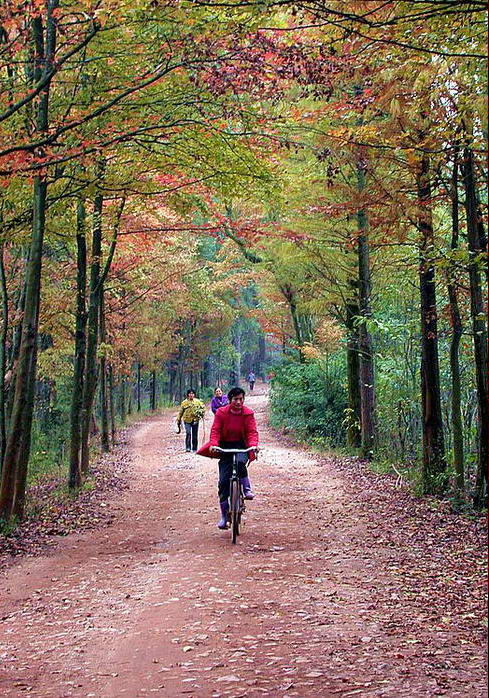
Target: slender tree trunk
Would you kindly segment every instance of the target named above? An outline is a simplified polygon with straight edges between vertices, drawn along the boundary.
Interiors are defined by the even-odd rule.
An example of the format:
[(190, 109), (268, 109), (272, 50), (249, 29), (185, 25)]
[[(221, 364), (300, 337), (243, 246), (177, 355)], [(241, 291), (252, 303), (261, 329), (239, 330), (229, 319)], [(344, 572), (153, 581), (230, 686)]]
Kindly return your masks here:
[(304, 339), (302, 333), (301, 325), (297, 308), (296, 296), (294, 290), (290, 284), (285, 284), (280, 285), (280, 290), (286, 301), (289, 307), (290, 312), (294, 329), (297, 347), (299, 350), (299, 362), (303, 363), (304, 359), (301, 349), (304, 343)]
[(221, 386), (221, 378), (222, 380), (221, 373), (221, 353), (219, 350), (217, 358), (216, 380), (216, 385)]
[(300, 348), (303, 344), (303, 340), (302, 333), (297, 310), (297, 307), (294, 295), (291, 292), (289, 295), (289, 306), (294, 328), (297, 343)]
[(473, 154), (471, 148), (465, 146), (464, 151), (463, 179), (464, 183), (468, 246), (470, 255), (469, 274), (471, 305), (471, 312), (478, 406), (478, 433), (479, 453), (475, 487), (474, 504), (479, 507), (483, 506), (487, 495), (487, 476), (489, 429), (488, 374), (487, 334), (485, 321), (486, 311), (484, 304), (480, 274), (481, 256), (484, 251), (484, 233), (479, 208)]
[(131, 415), (133, 411), (133, 377), (132, 370), (126, 383), (127, 401), (127, 416)]
[(69, 488), (75, 488), (81, 486), (80, 450), (81, 436), (81, 422), (86, 346), (86, 324), (87, 320), (86, 305), (87, 260), (86, 239), (86, 220), (85, 201), (79, 200), (77, 207), (77, 304), (76, 314), (74, 370), (70, 417), (70, 452), (69, 475)]
[[(103, 452), (110, 452), (109, 426), (109, 413), (108, 398), (107, 375), (107, 360), (104, 352), (100, 358), (100, 397), (101, 419), (101, 448)], [(106, 343), (105, 311), (104, 294), (104, 285), (101, 283), (100, 294), (100, 316), (99, 320), (100, 332), (100, 342)]]
[[(454, 269), (448, 271), (448, 292), (452, 331), (450, 342), (450, 363), (452, 390), (451, 395), (451, 420), (453, 436), (453, 465), (455, 473), (455, 486), (459, 495), (463, 495), (465, 487), (464, 476), (464, 455), (463, 426), (461, 408), (461, 384), (459, 354), (459, 348), (463, 330), (458, 300), (457, 286), (454, 277)], [(451, 250), (457, 250), (459, 243), (459, 205), (458, 188), (459, 148), (455, 145), (451, 187), (452, 213), (452, 231)]]
[(211, 363), (208, 357), (204, 360), (201, 378), (202, 388), (211, 386)]
[(112, 445), (114, 446), (116, 442), (116, 432), (117, 434), (116, 425), (115, 407), (114, 394), (114, 375), (113, 368), (112, 364), (109, 364), (108, 382), (109, 394), (110, 421), (110, 425)]
[[(179, 356), (178, 369), (178, 375), (179, 397), (179, 401), (181, 401), (183, 397), (183, 387), (184, 371), (184, 367), (182, 362), (182, 358), (183, 357)], [(179, 349), (179, 353), (181, 354), (181, 352)]]
[(262, 334), (260, 334), (258, 340), (258, 349), (256, 361), (257, 365), (257, 372), (260, 376), (263, 381), (265, 378), (264, 368), (266, 359), (266, 345), (265, 336)]
[(127, 417), (126, 393), (127, 383), (125, 376), (122, 376), (120, 384), (120, 412), (121, 420), (122, 424), (125, 424)]
[(446, 490), (446, 467), (440, 389), (435, 274), (433, 259), (434, 253), (434, 237), (431, 210), (430, 156), (423, 155), (417, 175), (417, 185), (419, 212), (418, 225), (421, 233), (419, 274), (421, 309), (421, 333), (422, 355), (421, 368), (422, 390), (423, 438), (423, 484), (425, 494), (440, 494)]
[[(19, 354), (15, 378), (15, 390), (6, 443), (0, 491), (0, 519), (23, 518), (28, 464), (30, 451), (35, 388), (37, 357), (37, 342), (40, 300), (42, 259), (45, 224), (47, 189), (47, 177), (45, 173), (34, 177), (33, 196), (33, 220), (29, 259), (25, 282), (25, 304), (22, 326)], [(46, 70), (51, 70), (55, 52), (56, 38), (56, 21), (55, 14), (60, 0), (49, 0), (47, 8), (46, 29), (44, 33), (41, 14), (32, 20), (32, 33), (35, 50), (35, 60), (34, 79), (38, 80)], [(49, 83), (39, 95), (36, 119), (36, 130), (39, 134), (48, 131)], [(35, 154), (41, 157), (45, 154), (40, 150)]]
[(5, 382), (7, 359), (7, 340), (9, 315), (8, 310), (8, 295), (4, 259), (4, 246), (2, 242), (0, 245), (0, 285), (2, 297), (2, 326), (0, 342), (0, 472), (1, 474), (6, 445), (6, 395)]
[[(12, 344), (9, 352), (8, 363), (10, 367), (10, 379), (8, 387), (8, 393), (6, 403), (6, 425), (8, 425), (12, 411), (15, 388), (16, 376), (22, 333), (22, 321), (14, 326), (12, 334)], [(16, 305), (16, 315), (20, 317), (24, 316), (26, 289), (25, 282), (22, 286)], [(28, 252), (25, 261), (25, 274), (27, 274), (28, 262)], [(8, 427), (5, 432), (8, 434)]]
[(151, 374), (151, 393), (150, 400), (151, 410), (154, 411), (156, 410), (156, 372), (154, 369)]
[(106, 453), (110, 451), (109, 424), (108, 384), (107, 370), (108, 372), (107, 361), (103, 355), (100, 359), (99, 377), (100, 376), (99, 386), (100, 408), (100, 418), (101, 422), (100, 439), (100, 443), (102, 452)]
[(16, 517), (22, 519), (24, 509), (25, 488), (29, 455), (34, 402), (36, 366), (37, 360), (37, 342), (40, 296), (42, 256), (45, 220), (47, 184), (43, 177), (37, 176), (34, 181), (34, 211), (32, 240), (26, 278), (26, 295), (20, 347), (15, 380), (15, 390), (10, 418), (2, 472), (2, 484), (0, 492), (0, 518), (7, 520)]
[(167, 362), (167, 368), (169, 379), (169, 388), (168, 386), (169, 394), (169, 398), (171, 404), (175, 401), (175, 386), (176, 372), (174, 363), (171, 360)]
[(139, 360), (137, 363), (137, 386), (136, 390), (137, 402), (137, 411), (141, 413), (141, 364)]
[(346, 312), (346, 317), (347, 331), (348, 335), (346, 348), (347, 352), (347, 374), (348, 396), (348, 404), (349, 412), (347, 420), (347, 430), (346, 434), (348, 448), (361, 448), (361, 408), (360, 385), (360, 367), (359, 346), (358, 327), (354, 321), (360, 314), (358, 303), (356, 297), (347, 303)]
[[(361, 456), (370, 460), (373, 456), (376, 438), (375, 389), (374, 357), (372, 337), (368, 327), (368, 321), (372, 318), (371, 303), (371, 282), (367, 216), (365, 211), (362, 207), (357, 213), (358, 230), (359, 230), (357, 249), (358, 256), (359, 292), (359, 307), (362, 320), (358, 326), (360, 367), (361, 427)], [(365, 188), (365, 167), (362, 163), (357, 168), (358, 189), (360, 197)]]
[[(103, 196), (100, 190), (96, 195), (94, 201), (92, 239), (90, 287), (90, 294), (88, 312), (86, 365), (83, 395), (81, 438), (81, 469), (83, 476), (88, 472), (89, 464), (89, 439), (91, 418), (98, 377), (97, 372), (97, 357), (99, 322), (100, 286)], [(103, 175), (103, 164), (99, 163), (98, 172), (99, 184)]]
[(451, 401), (451, 420), (453, 435), (453, 465), (455, 473), (455, 481), (456, 489), (459, 494), (463, 494), (465, 488), (464, 467), (464, 453), (463, 426), (461, 412), (461, 383), (459, 357), (459, 350), (460, 342), (463, 330), (462, 325), (458, 302), (457, 292), (455, 284), (450, 283), (448, 287), (449, 302), (452, 327), (452, 333), (450, 341), (450, 364), (452, 388)]

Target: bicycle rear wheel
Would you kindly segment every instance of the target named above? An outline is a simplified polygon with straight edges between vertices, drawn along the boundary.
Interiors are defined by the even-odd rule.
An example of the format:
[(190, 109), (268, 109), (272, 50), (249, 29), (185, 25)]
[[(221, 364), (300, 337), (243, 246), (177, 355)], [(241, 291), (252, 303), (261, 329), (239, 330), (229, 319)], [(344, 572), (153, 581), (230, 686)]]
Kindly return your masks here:
[(232, 542), (234, 545), (239, 534), (239, 529), (241, 517), (240, 504), (240, 500), (239, 481), (233, 479), (231, 482), (231, 489), (230, 498), (231, 502), (230, 506), (231, 520), (231, 528)]

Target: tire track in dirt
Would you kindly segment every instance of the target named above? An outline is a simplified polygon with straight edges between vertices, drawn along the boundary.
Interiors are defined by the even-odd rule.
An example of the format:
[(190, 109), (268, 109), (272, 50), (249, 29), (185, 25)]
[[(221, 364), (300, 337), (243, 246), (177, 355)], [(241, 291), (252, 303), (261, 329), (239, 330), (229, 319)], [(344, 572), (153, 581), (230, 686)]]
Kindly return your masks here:
[(217, 462), (182, 453), (183, 437), (172, 433), (172, 416), (169, 411), (142, 424), (134, 433), (131, 448), (134, 464), (130, 488), (116, 503), (122, 509), (111, 528), (66, 538), (49, 557), (26, 560), (6, 572), (0, 584), (3, 620), (0, 624), (0, 657), (3, 663), (0, 692), (4, 696), (90, 696), (101, 698), (150, 695), (237, 698), (247, 696), (464, 696), (474, 698), (486, 695), (480, 638), (469, 634), (455, 622), (444, 632), (432, 627), (392, 573), (404, 552), (367, 536), (362, 508), (335, 462), (282, 443), (265, 426), (266, 395), (248, 396), (247, 403), (257, 411), (263, 452), (250, 470), (257, 498), (248, 505), (245, 528), (237, 546), (231, 546), (229, 533), (217, 530)]

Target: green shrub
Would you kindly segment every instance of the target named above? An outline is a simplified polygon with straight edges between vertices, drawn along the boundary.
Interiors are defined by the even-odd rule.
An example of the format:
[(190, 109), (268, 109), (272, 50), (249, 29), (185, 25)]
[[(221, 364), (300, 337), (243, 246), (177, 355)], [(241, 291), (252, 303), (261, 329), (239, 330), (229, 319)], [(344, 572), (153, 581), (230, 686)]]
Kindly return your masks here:
[(342, 382), (337, 376), (331, 376), (319, 362), (302, 363), (288, 362), (275, 368), (271, 389), (271, 426), (287, 428), (306, 438), (322, 438), (332, 447), (342, 446), (345, 442), (345, 435), (342, 423), (344, 417), (343, 412), (347, 406), (346, 395)]

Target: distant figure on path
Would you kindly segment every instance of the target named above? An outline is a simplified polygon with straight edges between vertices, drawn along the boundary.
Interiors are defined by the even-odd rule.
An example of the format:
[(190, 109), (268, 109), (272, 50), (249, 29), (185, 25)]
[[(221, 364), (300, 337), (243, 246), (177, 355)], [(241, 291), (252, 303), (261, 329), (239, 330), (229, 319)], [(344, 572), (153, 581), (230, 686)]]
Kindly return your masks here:
[(254, 386), (256, 379), (256, 377), (252, 369), (248, 374), (247, 379), (247, 380), (249, 384), (250, 391), (253, 391)]
[(214, 396), (212, 399), (210, 407), (214, 415), (218, 409), (228, 404), (228, 399), (226, 395), (223, 395), (223, 391), (220, 387), (216, 387), (214, 391)]
[(197, 399), (193, 389), (187, 390), (187, 398), (182, 401), (177, 418), (177, 423), (180, 431), (181, 422), (183, 418), (186, 433), (185, 442), (186, 452), (196, 452), (198, 447), (198, 433), (199, 421), (205, 416), (205, 405), (202, 401)]

